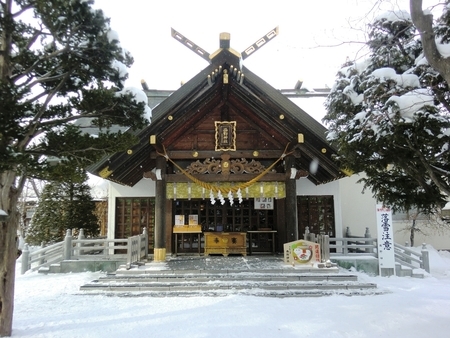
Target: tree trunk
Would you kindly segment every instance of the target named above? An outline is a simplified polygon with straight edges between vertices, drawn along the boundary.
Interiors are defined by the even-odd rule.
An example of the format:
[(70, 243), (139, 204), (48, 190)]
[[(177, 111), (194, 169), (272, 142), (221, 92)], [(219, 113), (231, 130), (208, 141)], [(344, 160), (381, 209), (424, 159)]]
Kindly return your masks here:
[(416, 221), (414, 218), (412, 225), (410, 229), (410, 247), (414, 247), (414, 241), (415, 231)]
[(412, 21), (418, 30), (422, 41), (424, 54), (431, 67), (438, 71), (445, 81), (450, 84), (450, 59), (442, 56), (438, 50), (435, 39), (435, 35), (433, 29), (433, 16), (429, 13), (424, 13), (422, 6), (423, 0), (410, 0), (410, 9)]
[(14, 171), (8, 171), (0, 174), (0, 209), (4, 210), (9, 216), (6, 221), (0, 221), (0, 337), (11, 336), (12, 330), (14, 299), (15, 265), (17, 256), (17, 228), (19, 217), (17, 208), (17, 204), (20, 193), (20, 187), (18, 190), (14, 185), (16, 175)]

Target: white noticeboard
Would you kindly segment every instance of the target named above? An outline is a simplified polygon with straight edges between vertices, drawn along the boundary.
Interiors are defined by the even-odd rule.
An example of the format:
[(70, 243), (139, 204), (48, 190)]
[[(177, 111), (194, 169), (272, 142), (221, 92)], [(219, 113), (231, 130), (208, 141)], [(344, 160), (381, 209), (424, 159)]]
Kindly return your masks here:
[(259, 210), (264, 209), (269, 210), (273, 210), (274, 204), (274, 198), (270, 197), (264, 197), (260, 198), (255, 198), (254, 201), (254, 209), (258, 209)]
[(381, 205), (376, 205), (377, 221), (378, 249), (379, 270), (380, 276), (395, 275), (395, 259), (394, 242), (392, 224), (392, 211), (389, 207)]

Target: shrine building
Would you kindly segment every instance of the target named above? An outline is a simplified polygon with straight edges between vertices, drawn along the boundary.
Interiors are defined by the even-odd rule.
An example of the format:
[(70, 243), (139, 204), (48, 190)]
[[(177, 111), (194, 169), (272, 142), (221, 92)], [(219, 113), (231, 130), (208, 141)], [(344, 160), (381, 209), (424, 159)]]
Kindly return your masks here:
[[(208, 61), (209, 65), (173, 93), (145, 90), (154, 106), (151, 124), (135, 133), (140, 142), (126, 151), (108, 156), (89, 168), (89, 172), (111, 181), (108, 202), (108, 238), (124, 238), (141, 233), (146, 227), (149, 234), (149, 248), (153, 252), (155, 261), (164, 261), (167, 255), (184, 254), (270, 254), (282, 252), (284, 243), (302, 238), (307, 226), (311, 232), (333, 236), (341, 235), (347, 226), (362, 227), (358, 220), (352, 218), (349, 211), (359, 206), (362, 187), (352, 178), (348, 177), (333, 158), (337, 151), (326, 139), (326, 128), (309, 115), (285, 95), (243, 65), (243, 60), (276, 36), (278, 29), (274, 29), (243, 52), (237, 52), (230, 47), (230, 36), (226, 33), (220, 34), (220, 48), (211, 55), (174, 30), (174, 38)], [(374, 208), (375, 202), (370, 197), (362, 208)]]

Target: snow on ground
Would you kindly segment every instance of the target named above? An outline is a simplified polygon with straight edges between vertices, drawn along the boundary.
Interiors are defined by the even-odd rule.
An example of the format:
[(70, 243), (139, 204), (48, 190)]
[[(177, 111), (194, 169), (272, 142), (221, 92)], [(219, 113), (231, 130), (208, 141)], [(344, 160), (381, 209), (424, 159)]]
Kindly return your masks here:
[(430, 248), (432, 274), (422, 279), (403, 277), (375, 277), (359, 273), (360, 280), (377, 283), (380, 289), (390, 291), (382, 295), (360, 296), (332, 296), (316, 298), (269, 298), (233, 295), (222, 297), (127, 297), (85, 294), (78, 289), (81, 285), (102, 275), (102, 273), (78, 273), (45, 275), (34, 272), (16, 276), (15, 306), (12, 337), (63, 337), (68, 338), (101, 337), (181, 337), (185, 338), (198, 337), (258, 337), (401, 337), (450, 337), (450, 252), (439, 252)]

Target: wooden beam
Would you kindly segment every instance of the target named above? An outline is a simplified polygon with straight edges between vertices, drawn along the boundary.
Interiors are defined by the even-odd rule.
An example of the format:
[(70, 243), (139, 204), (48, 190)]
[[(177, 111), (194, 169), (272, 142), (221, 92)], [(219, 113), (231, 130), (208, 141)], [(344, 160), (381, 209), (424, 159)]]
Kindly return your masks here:
[[(198, 154), (195, 158), (192, 149), (188, 151), (167, 151), (169, 158), (173, 160), (182, 160), (180, 159), (189, 160), (197, 160), (209, 158), (220, 158), (223, 152), (209, 151), (196, 150)], [(258, 150), (259, 155), (255, 157), (252, 150), (237, 150), (230, 153), (232, 159), (239, 158), (245, 158), (249, 160), (254, 159), (254, 160), (265, 159), (275, 159), (279, 158), (282, 154), (284, 150)], [(155, 159), (158, 156), (155, 150), (150, 153), (151, 159)], [(300, 152), (295, 152), (294, 154), (296, 158), (300, 158), (301, 154)]]
[[(232, 174), (228, 175), (214, 174), (204, 174), (202, 175), (191, 175), (194, 177), (204, 182), (245, 182), (249, 181), (257, 176), (256, 174)], [(276, 181), (283, 181), (287, 178), (285, 173), (269, 173), (262, 177), (259, 181), (263, 182)], [(192, 182), (189, 178), (182, 174), (166, 174), (166, 182), (178, 183), (181, 182)]]

